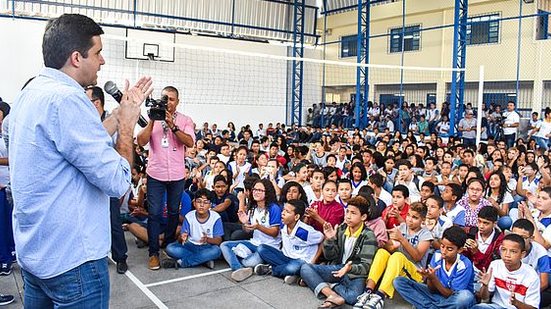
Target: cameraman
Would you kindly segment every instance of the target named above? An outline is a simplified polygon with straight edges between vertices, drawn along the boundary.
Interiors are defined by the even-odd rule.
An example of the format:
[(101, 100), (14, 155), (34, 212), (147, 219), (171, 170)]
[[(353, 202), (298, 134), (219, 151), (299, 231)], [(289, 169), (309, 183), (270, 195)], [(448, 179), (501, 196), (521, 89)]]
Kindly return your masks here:
[(503, 138), (505, 141), (508, 148), (512, 147), (515, 143), (517, 130), (520, 124), (520, 116), (515, 110), (515, 104), (513, 101), (509, 101), (507, 105), (507, 110), (503, 114)]
[(162, 91), (162, 96), (167, 96), (166, 116), (164, 121), (157, 121), (150, 119), (148, 125), (140, 131), (137, 137), (138, 145), (143, 146), (149, 143), (149, 160), (147, 168), (147, 183), (149, 211), (147, 227), (149, 246), (149, 269), (156, 270), (160, 268), (159, 251), (159, 235), (161, 231), (160, 223), (165, 193), (168, 212), (168, 221), (164, 235), (164, 245), (175, 241), (175, 234), (178, 223), (179, 215), (178, 210), (183, 191), (185, 170), (184, 160), (187, 147), (193, 147), (195, 142), (194, 124), (191, 118), (176, 111), (179, 101), (179, 92), (174, 86), (167, 86)]

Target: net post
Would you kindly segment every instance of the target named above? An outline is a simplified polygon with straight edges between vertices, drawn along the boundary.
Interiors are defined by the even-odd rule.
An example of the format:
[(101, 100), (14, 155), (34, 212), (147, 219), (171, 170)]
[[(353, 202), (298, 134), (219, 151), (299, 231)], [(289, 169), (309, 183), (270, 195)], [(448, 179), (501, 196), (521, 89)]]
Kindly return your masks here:
[(481, 136), (482, 114), (483, 95), (484, 85), (484, 65), (480, 65), (479, 70), (479, 81), (477, 107), (477, 114), (476, 141), (476, 145), (479, 145), (481, 140)]

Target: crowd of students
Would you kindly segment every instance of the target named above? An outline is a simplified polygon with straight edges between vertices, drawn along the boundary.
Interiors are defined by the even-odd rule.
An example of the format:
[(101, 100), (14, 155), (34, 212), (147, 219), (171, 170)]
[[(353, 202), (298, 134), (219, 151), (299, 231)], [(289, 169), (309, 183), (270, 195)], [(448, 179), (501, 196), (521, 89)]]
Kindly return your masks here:
[[(445, 143), (440, 137), (381, 133), (374, 137), (361, 131), (344, 131), (334, 127), (321, 130), (269, 125), (254, 132), (248, 127), (237, 133), (205, 125), (196, 132), (196, 145), (187, 149), (185, 192), (182, 199), (177, 242), (168, 245), (160, 264), (164, 267), (192, 267), (202, 265), (212, 268), (216, 259), (223, 258), (232, 268), (231, 279), (240, 282), (254, 275), (280, 277), (285, 283), (307, 286), (323, 301), (319, 307), (329, 308), (347, 304), (360, 308), (383, 308), (386, 299), (393, 298), (396, 292), (417, 308), (540, 308), (551, 304), (550, 272), (551, 243), (551, 151), (516, 139), (514, 147), (507, 148), (504, 139), (491, 140), (478, 146), (466, 145), (458, 138), (451, 138)], [(136, 236), (139, 246), (148, 242), (145, 226), (147, 211), (146, 165), (148, 152), (137, 146), (132, 193), (126, 212), (122, 215), (126, 228)]]

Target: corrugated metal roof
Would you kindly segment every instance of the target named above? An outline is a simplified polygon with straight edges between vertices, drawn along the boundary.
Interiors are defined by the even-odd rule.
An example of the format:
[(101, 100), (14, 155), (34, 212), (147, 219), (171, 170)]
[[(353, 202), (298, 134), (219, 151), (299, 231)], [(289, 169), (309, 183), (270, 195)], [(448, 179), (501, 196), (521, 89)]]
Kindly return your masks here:
[[(328, 15), (341, 13), (347, 11), (356, 10), (358, 4), (358, 0), (325, 0), (326, 7), (322, 9), (322, 13), (327, 12)], [(370, 0), (371, 5), (379, 5), (388, 3), (402, 1), (400, 0)], [(362, 0), (367, 1), (369, 0)]]

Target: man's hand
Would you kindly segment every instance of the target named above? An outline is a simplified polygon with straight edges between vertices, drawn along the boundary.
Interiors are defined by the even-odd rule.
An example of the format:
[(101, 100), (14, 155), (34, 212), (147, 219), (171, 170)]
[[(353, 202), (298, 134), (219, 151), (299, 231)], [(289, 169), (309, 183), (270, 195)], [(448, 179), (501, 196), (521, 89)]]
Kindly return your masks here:
[(489, 283), (491, 279), (492, 275), (492, 269), (491, 267), (487, 273), (485, 269), (484, 268), (480, 274), (479, 284), (480, 283), (483, 285), (488, 286)]
[(172, 129), (174, 126), (173, 117), (173, 113), (172, 113), (167, 110), (165, 114), (165, 121), (168, 127), (168, 128)]
[(434, 280), (436, 278), (435, 271), (442, 267), (439, 265), (434, 268), (429, 267), (425, 269), (418, 269), (417, 271), (423, 278), (424, 279)]
[(323, 226), (323, 231), (326, 238), (327, 239), (334, 239), (336, 235), (336, 232), (338, 228), (338, 225), (335, 225), (334, 229), (333, 227), (330, 223), (326, 222)]
[(334, 271), (333, 270), (332, 275), (337, 278), (341, 278), (351, 271), (352, 267), (352, 263), (353, 262), (349, 261), (339, 270), (338, 271)]
[(118, 114), (119, 124), (126, 124), (135, 125), (137, 122), (141, 111), (140, 106), (144, 101), (152, 92), (153, 90), (151, 77), (143, 77), (131, 88), (129, 88), (129, 83), (127, 79), (125, 82), (124, 92), (120, 104), (120, 108)]
[(238, 215), (239, 221), (243, 224), (248, 224), (249, 222), (249, 215), (243, 211), (238, 211)]

